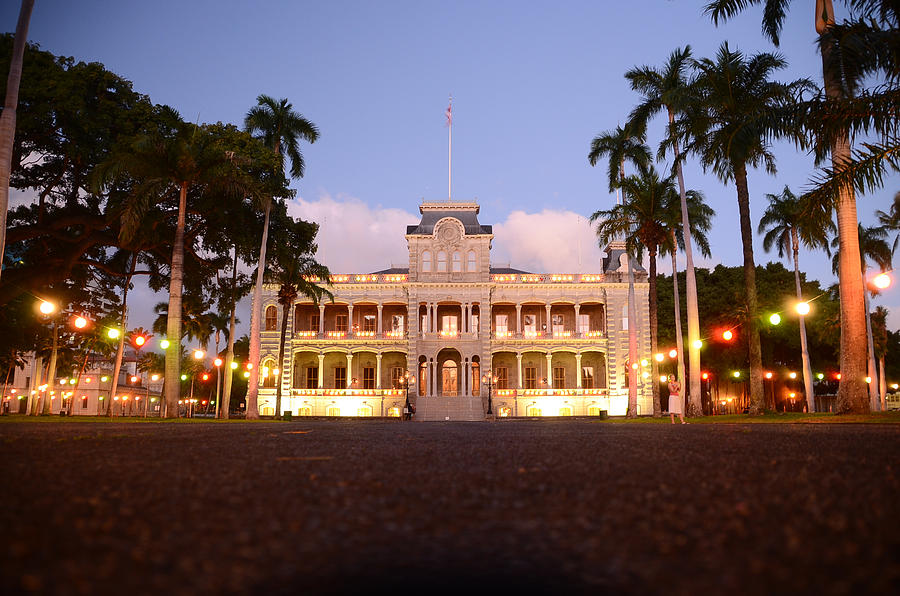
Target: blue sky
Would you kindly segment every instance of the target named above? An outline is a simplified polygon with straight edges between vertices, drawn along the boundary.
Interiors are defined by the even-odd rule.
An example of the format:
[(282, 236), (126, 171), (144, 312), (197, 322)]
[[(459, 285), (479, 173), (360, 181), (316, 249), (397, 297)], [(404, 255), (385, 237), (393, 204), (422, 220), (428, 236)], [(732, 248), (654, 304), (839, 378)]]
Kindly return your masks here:
[[(405, 259), (402, 224), (416, 220), (419, 200), (447, 198), (447, 134), (443, 113), (453, 93), (453, 198), (479, 200), (482, 222), (498, 225), (494, 259), (532, 270), (596, 270), (598, 253), (583, 217), (614, 202), (606, 187), (604, 167), (590, 168), (586, 157), (592, 136), (624, 121), (637, 99), (622, 74), (639, 63), (660, 66), (674, 48), (690, 43), (696, 57), (711, 56), (723, 40), (746, 52), (776, 51), (760, 34), (760, 10), (748, 10), (726, 26), (714, 27), (701, 11), (703, 2), (648, 0), (621, 2), (249, 2), (232, 1), (80, 2), (37, 0), (28, 37), (53, 53), (103, 63), (157, 103), (170, 104), (189, 120), (239, 122), (260, 92), (287, 99), (322, 130), (319, 142), (303, 147), (308, 169), (291, 212), (322, 223), (321, 258), (336, 271), (371, 271)], [(688, 187), (702, 190), (718, 213), (711, 239), (714, 263), (741, 264), (735, 192), (688, 161), (684, 172)], [(819, 83), (822, 64), (814, 46), (812, 7), (796, 4), (786, 21), (781, 51), (791, 64), (780, 78), (809, 77)], [(750, 174), (754, 226), (765, 207), (765, 194), (779, 192), (786, 184), (800, 192), (813, 172), (812, 161), (789, 145), (777, 145), (779, 175)], [(858, 200), (861, 221), (872, 224), (874, 209), (887, 209), (900, 181), (895, 175), (884, 191)], [(833, 279), (826, 255), (802, 253), (801, 266), (827, 286)], [(7, 2), (0, 7), (2, 29), (13, 30), (19, 3)], [(875, 300), (895, 310), (892, 328), (900, 324), (900, 289)], [(758, 264), (778, 257), (764, 254), (758, 237), (755, 252)], [(662, 123), (650, 132), (653, 145), (659, 141)]]

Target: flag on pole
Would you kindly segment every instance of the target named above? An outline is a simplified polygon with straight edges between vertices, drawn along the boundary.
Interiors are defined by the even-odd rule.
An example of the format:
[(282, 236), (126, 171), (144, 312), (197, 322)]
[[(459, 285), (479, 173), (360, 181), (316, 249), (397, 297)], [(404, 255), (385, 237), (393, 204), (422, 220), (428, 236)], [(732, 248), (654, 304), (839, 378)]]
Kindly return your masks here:
[(452, 103), (449, 103), (448, 106), (447, 110), (445, 111), (445, 115), (447, 120), (446, 125), (451, 127), (452, 123)]

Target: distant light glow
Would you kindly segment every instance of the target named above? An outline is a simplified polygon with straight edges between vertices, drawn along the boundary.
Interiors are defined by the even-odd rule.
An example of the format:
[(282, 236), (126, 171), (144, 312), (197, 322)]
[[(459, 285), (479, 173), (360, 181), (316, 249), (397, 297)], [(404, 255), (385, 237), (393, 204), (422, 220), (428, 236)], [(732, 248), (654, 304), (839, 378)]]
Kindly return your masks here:
[(120, 335), (120, 331), (116, 328), (110, 328), (107, 332), (107, 336), (111, 339), (117, 339)]
[(677, 350), (675, 349), (671, 349), (668, 354), (670, 358), (674, 358), (673, 359), (677, 357)]
[(160, 340), (159, 344), (160, 348), (164, 349), (164, 350), (169, 348), (170, 344), (169, 340), (164, 338)]
[(731, 341), (733, 338), (733, 333), (731, 330), (727, 330), (723, 332), (722, 336), (725, 341)]
[(74, 322), (74, 326), (78, 329), (82, 329), (86, 327), (87, 325), (87, 321), (84, 317), (80, 316), (79, 316), (75, 318)]
[(219, 367), (223, 364), (223, 362), (220, 357), (219, 359), (218, 356), (213, 362), (214, 366)]
[(792, 379), (796, 379), (797, 377), (797, 373), (792, 371), (793, 372), (790, 372), (788, 376)]
[(781, 320), (781, 316), (777, 313), (773, 313), (769, 318), (769, 320), (772, 325), (776, 325), (780, 324)]
[(45, 300), (40, 303), (39, 308), (40, 312), (45, 315), (52, 314), (56, 309), (56, 305), (53, 303)]
[(795, 307), (797, 313), (802, 316), (808, 315), (810, 311), (810, 306), (808, 302), (798, 302)]
[(768, 379), (772, 379), (773, 375), (773, 373), (771, 372), (766, 372), (765, 374), (765, 378)]
[(702, 340), (698, 339), (693, 342), (693, 347), (698, 350), (702, 348), (703, 344)]
[(891, 277), (886, 273), (881, 273), (873, 278), (873, 285), (877, 288), (881, 290), (887, 289), (891, 284)]
[(660, 378), (660, 382), (662, 383), (666, 383), (668, 379), (667, 375), (661, 375)]
[(661, 353), (657, 353), (654, 357), (657, 362), (661, 362), (663, 361), (665, 356)]
[(193, 352), (193, 355), (194, 359), (199, 360), (203, 359), (206, 353), (202, 350), (198, 349)]
[(734, 378), (740, 378), (741, 374), (740, 371), (733, 371), (733, 373), (732, 373)]

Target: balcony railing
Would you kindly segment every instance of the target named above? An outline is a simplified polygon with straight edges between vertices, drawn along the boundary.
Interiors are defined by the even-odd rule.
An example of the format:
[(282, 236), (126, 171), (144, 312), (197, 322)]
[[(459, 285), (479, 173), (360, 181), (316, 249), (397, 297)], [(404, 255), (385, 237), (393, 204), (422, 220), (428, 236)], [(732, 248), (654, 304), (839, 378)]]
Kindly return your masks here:
[(293, 338), (302, 340), (315, 341), (353, 340), (366, 341), (380, 340), (385, 341), (406, 341), (406, 333), (402, 331), (387, 331), (380, 333), (373, 331), (326, 331), (323, 335), (315, 331), (304, 331), (296, 331)]
[(516, 397), (520, 398), (539, 397), (604, 397), (608, 396), (608, 388), (544, 388), (542, 389), (495, 389), (495, 395), (498, 397)]
[(542, 331), (527, 331), (520, 333), (512, 331), (494, 331), (492, 334), (492, 339), (497, 340), (528, 340), (533, 341), (537, 340), (542, 341), (561, 340), (584, 339), (601, 339), (605, 337), (602, 331), (585, 331), (579, 332), (568, 330), (548, 332)]
[(293, 388), (290, 394), (294, 397), (388, 397), (405, 396), (405, 389), (365, 389), (351, 388), (347, 389), (325, 388), (316, 388), (312, 389), (300, 388)]

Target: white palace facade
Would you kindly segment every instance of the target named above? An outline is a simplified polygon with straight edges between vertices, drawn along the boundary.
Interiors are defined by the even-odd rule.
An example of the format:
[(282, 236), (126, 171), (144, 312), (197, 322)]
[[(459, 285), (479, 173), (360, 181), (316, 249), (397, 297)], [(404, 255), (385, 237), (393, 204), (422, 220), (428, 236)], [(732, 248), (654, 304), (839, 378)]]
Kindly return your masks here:
[[(393, 267), (379, 272), (331, 275), (333, 299), (316, 304), (302, 297), (290, 309), (284, 362), (278, 362), (281, 317), (277, 284), (266, 285), (263, 290), (259, 404), (262, 415), (274, 415), (276, 382), (282, 384), (282, 410), (297, 416), (401, 416), (408, 392), (417, 420), (485, 420), (490, 402), (494, 416), (509, 417), (618, 415), (625, 413), (627, 405), (628, 328), (627, 309), (627, 262), (622, 243), (608, 245), (600, 273), (534, 273), (491, 265), (492, 227), (478, 223), (479, 206), (476, 202), (439, 201), (420, 204), (421, 222), (407, 228), (409, 267)], [(649, 358), (648, 305), (647, 273), (634, 262), (638, 315), (637, 326), (641, 358)], [(638, 413), (651, 412), (650, 383), (640, 382)], [(495, 380), (490, 386), (481, 381), (490, 370)]]

